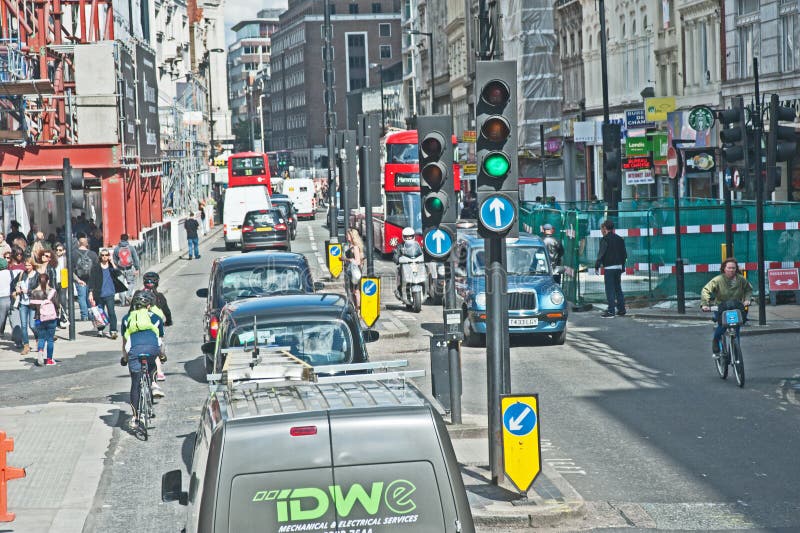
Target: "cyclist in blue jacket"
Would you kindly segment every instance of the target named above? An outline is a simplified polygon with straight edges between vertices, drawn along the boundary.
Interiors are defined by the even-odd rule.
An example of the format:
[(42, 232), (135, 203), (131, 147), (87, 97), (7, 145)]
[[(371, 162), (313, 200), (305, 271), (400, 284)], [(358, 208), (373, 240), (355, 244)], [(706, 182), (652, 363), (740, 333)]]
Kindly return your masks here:
[(161, 352), (161, 345), (164, 332), (163, 319), (149, 309), (155, 302), (155, 296), (150, 291), (139, 291), (134, 297), (131, 311), (122, 318), (121, 328), (123, 341), (123, 355), (120, 361), (121, 366), (128, 366), (131, 378), (130, 399), (133, 416), (128, 425), (134, 430), (137, 425), (136, 409), (140, 398), (140, 382), (142, 366), (138, 356), (147, 355), (148, 372), (153, 383), (153, 397), (164, 397), (163, 393), (155, 383), (156, 358), (161, 357), (163, 362), (166, 358)]

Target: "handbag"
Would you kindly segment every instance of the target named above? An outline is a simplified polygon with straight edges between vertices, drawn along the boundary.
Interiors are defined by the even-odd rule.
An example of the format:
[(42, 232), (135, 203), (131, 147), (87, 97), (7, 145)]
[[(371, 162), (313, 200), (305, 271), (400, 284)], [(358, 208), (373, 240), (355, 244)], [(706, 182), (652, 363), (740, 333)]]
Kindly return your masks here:
[(94, 306), (89, 309), (89, 312), (93, 323), (96, 328), (101, 328), (106, 326), (109, 322), (106, 312), (98, 306)]
[(128, 292), (129, 288), (127, 281), (123, 272), (119, 270), (115, 269), (112, 273), (112, 279), (114, 287), (115, 294), (121, 293)]

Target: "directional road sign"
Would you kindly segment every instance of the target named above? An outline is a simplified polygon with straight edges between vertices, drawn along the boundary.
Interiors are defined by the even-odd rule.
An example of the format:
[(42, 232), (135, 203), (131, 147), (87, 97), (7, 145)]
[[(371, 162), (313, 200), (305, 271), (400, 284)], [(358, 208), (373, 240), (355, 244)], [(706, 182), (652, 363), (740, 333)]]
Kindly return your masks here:
[(500, 195), (492, 195), (485, 198), (480, 207), (479, 214), (480, 220), (484, 227), (489, 230), (497, 233), (501, 233), (508, 229), (513, 223), (515, 218), (514, 205), (507, 197)]
[(341, 243), (327, 243), (327, 256), (328, 268), (331, 274), (334, 278), (338, 278), (343, 270), (343, 261), (342, 257), (343, 253)]
[(786, 291), (795, 291), (800, 290), (800, 279), (797, 268), (788, 268), (786, 269), (769, 269), (767, 273), (769, 284), (769, 289), (771, 292)]
[(449, 233), (439, 228), (435, 228), (426, 233), (423, 240), (426, 251), (431, 255), (435, 257), (446, 257), (451, 251), (453, 244), (452, 238)]
[(501, 395), (502, 435), (505, 474), (518, 490), (526, 493), (541, 471), (541, 455), (538, 404), (538, 394), (522, 394), (520, 395)]
[(380, 313), (380, 278), (374, 277), (362, 277), (360, 284), (361, 297), (360, 310), (360, 314), (367, 327), (372, 327), (379, 317)]

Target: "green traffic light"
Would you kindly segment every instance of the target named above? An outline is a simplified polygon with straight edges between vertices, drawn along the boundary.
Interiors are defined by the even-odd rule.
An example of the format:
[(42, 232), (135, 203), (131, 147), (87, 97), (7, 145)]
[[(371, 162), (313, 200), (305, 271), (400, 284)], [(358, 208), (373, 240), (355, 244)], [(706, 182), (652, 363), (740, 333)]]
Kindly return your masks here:
[(502, 177), (506, 175), (510, 167), (510, 163), (508, 159), (504, 154), (498, 153), (494, 153), (487, 156), (484, 161), (483, 164), (484, 171), (492, 177)]
[(427, 197), (425, 204), (426, 209), (429, 214), (434, 215), (440, 214), (444, 212), (445, 206), (443, 200), (437, 196)]

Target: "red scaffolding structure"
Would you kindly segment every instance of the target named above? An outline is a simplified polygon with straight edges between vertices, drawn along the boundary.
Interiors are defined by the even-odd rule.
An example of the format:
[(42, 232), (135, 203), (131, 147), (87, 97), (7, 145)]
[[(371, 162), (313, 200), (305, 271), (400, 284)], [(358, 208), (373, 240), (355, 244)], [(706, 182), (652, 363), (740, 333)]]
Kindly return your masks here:
[[(60, 188), (62, 160), (68, 157), (73, 168), (82, 169), (86, 179), (100, 187), (104, 245), (111, 245), (123, 231), (135, 238), (143, 228), (162, 220), (160, 160), (142, 161), (138, 147), (123, 146), (121, 130), (115, 137), (120, 141), (110, 144), (80, 144), (80, 127), (75, 118), (74, 99), (76, 95), (74, 56), (76, 47), (115, 39), (112, 0), (0, 0), (0, 152), (0, 178), (4, 195), (52, 181)], [(123, 128), (121, 120), (114, 124), (109, 124), (108, 128)], [(125, 117), (125, 121), (134, 121), (137, 117)]]

